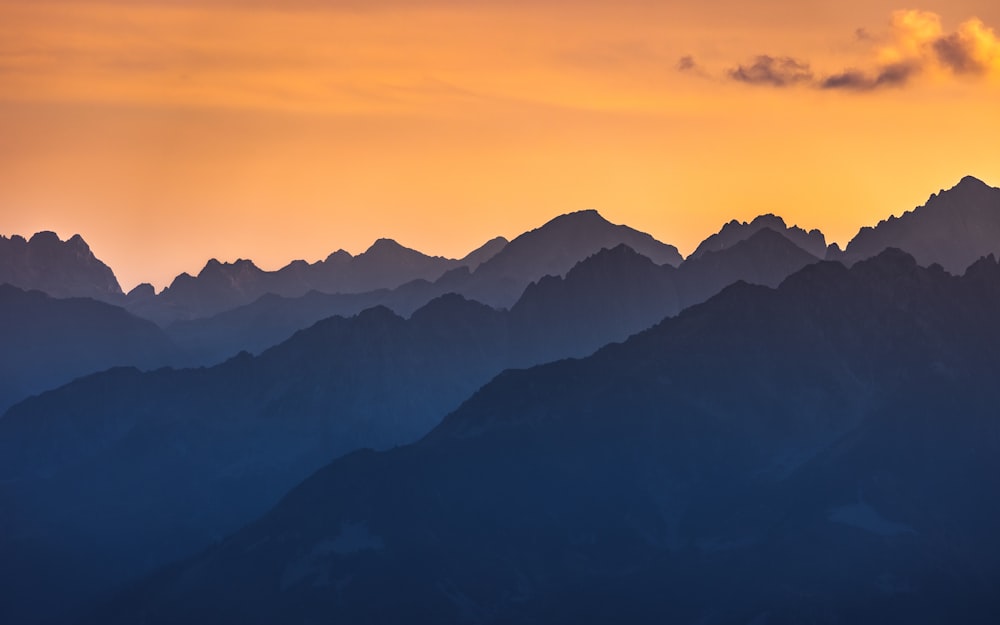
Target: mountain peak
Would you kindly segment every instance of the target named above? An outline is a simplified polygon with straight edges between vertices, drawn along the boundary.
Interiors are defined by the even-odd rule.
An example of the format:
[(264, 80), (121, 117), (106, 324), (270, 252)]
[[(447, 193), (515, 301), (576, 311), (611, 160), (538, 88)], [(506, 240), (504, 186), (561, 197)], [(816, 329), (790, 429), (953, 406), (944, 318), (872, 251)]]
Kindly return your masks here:
[(954, 188), (964, 187), (985, 188), (991, 188), (985, 182), (975, 177), (970, 175), (965, 175)]
[(408, 249), (403, 246), (393, 239), (389, 238), (379, 238), (366, 250), (365, 254), (399, 251)]
[(589, 225), (589, 224), (602, 225), (611, 224), (595, 209), (584, 209), (563, 214), (552, 219), (541, 227), (544, 228), (551, 225), (560, 224)]
[(723, 225), (721, 229), (701, 242), (688, 259), (696, 259), (710, 252), (723, 250), (751, 237), (761, 230), (768, 229), (790, 241), (816, 258), (821, 258), (826, 255), (827, 247), (825, 236), (817, 229), (807, 231), (797, 226), (789, 227), (783, 218), (772, 213), (767, 213), (758, 216), (749, 222), (733, 220)]
[(114, 299), (122, 295), (121, 288), (110, 268), (94, 256), (88, 245), (80, 235), (76, 234), (64, 242), (55, 232), (46, 230), (35, 233), (27, 240), (23, 237), (14, 235), (9, 239), (0, 236), (0, 282), (7, 282), (23, 288), (40, 290), (54, 297), (90, 297), (103, 300)]

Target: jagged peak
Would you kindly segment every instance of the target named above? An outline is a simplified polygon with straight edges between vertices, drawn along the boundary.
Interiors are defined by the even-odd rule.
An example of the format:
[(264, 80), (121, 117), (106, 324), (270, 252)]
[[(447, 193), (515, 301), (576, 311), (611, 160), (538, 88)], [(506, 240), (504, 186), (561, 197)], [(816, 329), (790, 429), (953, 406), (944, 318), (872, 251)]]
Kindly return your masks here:
[(205, 266), (199, 274), (199, 278), (207, 273), (205, 272), (214, 272), (223, 271), (227, 269), (240, 270), (255, 270), (259, 271), (259, 268), (254, 264), (252, 260), (239, 258), (232, 262), (221, 262), (215, 258), (210, 258), (207, 262)]

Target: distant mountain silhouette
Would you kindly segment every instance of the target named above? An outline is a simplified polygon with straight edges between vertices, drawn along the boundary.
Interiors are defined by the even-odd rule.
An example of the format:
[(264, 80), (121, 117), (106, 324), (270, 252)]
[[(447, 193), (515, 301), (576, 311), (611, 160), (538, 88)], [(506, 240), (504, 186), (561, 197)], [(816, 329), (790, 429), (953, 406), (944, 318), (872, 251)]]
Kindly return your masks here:
[(741, 280), (753, 284), (776, 287), (789, 275), (812, 263), (817, 262), (818, 258), (794, 243), (787, 235), (765, 227), (729, 246), (719, 248), (685, 260), (676, 275), (676, 288), (682, 308), (703, 302), (729, 285)]
[(477, 269), (482, 263), (488, 261), (501, 251), (509, 242), (506, 238), (499, 236), (490, 240), (475, 250), (471, 252), (462, 259), (462, 265), (473, 271)]
[(249, 304), (265, 294), (274, 294), (289, 298), (300, 297), (311, 291), (336, 295), (370, 293), (364, 300), (370, 302), (387, 296), (371, 292), (404, 288), (404, 292), (387, 297), (405, 313), (414, 310), (441, 294), (455, 292), (495, 307), (510, 307), (528, 284), (547, 275), (563, 275), (579, 261), (601, 250), (624, 243), (659, 264), (679, 265), (681, 258), (675, 248), (657, 241), (647, 234), (608, 222), (595, 211), (587, 210), (560, 216), (508, 242), (500, 236), (489, 241), (460, 260), (429, 257), (387, 239), (380, 239), (365, 253), (353, 258), (342, 250), (313, 266), (299, 260), (276, 272), (264, 272), (248, 261), (222, 264), (212, 259), (196, 278), (183, 273), (161, 294), (152, 300), (145, 298), (129, 307), (134, 312), (162, 324), (208, 317)]
[[(817, 259), (767, 228), (734, 246), (693, 261), (684, 261), (679, 271), (668, 265), (658, 265), (620, 243), (617, 255), (606, 255), (602, 249), (566, 274), (574, 279), (566, 283), (558, 276), (546, 276), (529, 286), (511, 309), (518, 332), (525, 336), (541, 331), (548, 335), (534, 345), (522, 345), (532, 364), (557, 357), (586, 355), (609, 341), (621, 340), (688, 306), (699, 303), (737, 280), (774, 286), (789, 275)], [(452, 273), (435, 282), (416, 281), (395, 289), (359, 294), (323, 294), (314, 292), (299, 298), (263, 297), (254, 303), (208, 318), (174, 323), (166, 329), (171, 338), (192, 357), (191, 364), (214, 364), (242, 350), (258, 353), (321, 319), (334, 315), (351, 316), (371, 306), (382, 305), (405, 317), (434, 298), (455, 290), (470, 295), (471, 273)]]
[(429, 256), (405, 247), (390, 239), (379, 239), (365, 252), (355, 257), (342, 250), (329, 255), (326, 260), (311, 264), (296, 260), (278, 271), (270, 272), (259, 269), (252, 261), (240, 259), (233, 263), (221, 263), (214, 259), (210, 260), (198, 275), (181, 274), (160, 294), (151, 299), (146, 290), (128, 298), (129, 307), (135, 313), (164, 324), (177, 320), (206, 317), (250, 303), (266, 294), (294, 297), (301, 296), (313, 290), (326, 293), (358, 293), (394, 288), (414, 280), (434, 280), (450, 269), (480, 264), (503, 248), (503, 239), (494, 239), (471, 253), (466, 259), (456, 260)]
[[(208, 317), (176, 322), (166, 327), (173, 340), (194, 356), (194, 364), (215, 363), (242, 350), (256, 352), (273, 345), (314, 322), (333, 315), (353, 315), (368, 307), (382, 304), (400, 315), (407, 316), (436, 297), (449, 293), (457, 293), (492, 306), (508, 308), (516, 302), (529, 284), (547, 276), (563, 276), (577, 263), (605, 249), (625, 244), (658, 264), (675, 265), (681, 263), (676, 249), (630, 228), (610, 224), (595, 211), (582, 211), (558, 217), (508, 243), (496, 238), (462, 260), (467, 264), (446, 273), (435, 281), (415, 280), (397, 288), (361, 293), (309, 293), (300, 297), (264, 297), (257, 301)], [(679, 308), (671, 307), (649, 321), (654, 321), (668, 314), (675, 314)], [(474, 270), (470, 270), (481, 255), (490, 257)], [(600, 346), (588, 344), (580, 354), (585, 354)], [(643, 329), (646, 325), (632, 328), (629, 333)]]
[(101, 300), (114, 300), (123, 295), (118, 281), (110, 268), (94, 256), (86, 242), (79, 235), (75, 235), (63, 243), (54, 232), (38, 232), (28, 240), (16, 235), (8, 239), (0, 235), (0, 284), (7, 283), (26, 290), (39, 290), (55, 297), (89, 297)]
[(126, 364), (144, 368), (164, 365), (178, 357), (175, 349), (163, 331), (151, 322), (135, 317), (119, 307), (86, 298), (55, 299), (39, 291), (26, 291), (4, 283), (0, 289), (0, 415), (12, 404), (31, 395), (63, 385), (77, 377), (114, 366)]
[(962, 274), (969, 265), (982, 256), (1000, 253), (1000, 188), (991, 187), (974, 177), (966, 176), (955, 187), (930, 196), (926, 204), (898, 217), (890, 217), (874, 227), (863, 227), (842, 252), (837, 248), (832, 248), (828, 258), (850, 263), (876, 255), (888, 247), (900, 248), (913, 255), (920, 264), (926, 266), (937, 263), (953, 274)]
[(290, 492), (270, 513), (202, 553), (138, 583), (93, 616), (93, 623), (435, 622), (572, 623), (890, 623), (993, 623), (1000, 607), (1000, 540), (994, 528), (1000, 519), (1000, 435), (997, 345), (1000, 341), (1000, 267), (993, 258), (978, 262), (961, 278), (917, 266), (912, 257), (893, 249), (849, 269), (837, 263), (817, 263), (787, 278), (777, 290), (741, 283), (622, 344), (607, 347), (590, 357), (504, 373), (485, 386), (419, 443), (383, 452), (360, 451), (333, 462)]
[(546, 276), (561, 276), (570, 270), (575, 264), (605, 248), (609, 249), (624, 244), (659, 265), (679, 265), (682, 259), (675, 247), (660, 242), (649, 235), (625, 226), (611, 224), (595, 210), (584, 210), (559, 216), (540, 227), (516, 237), (498, 253), (469, 275), (461, 279), (454, 277), (454, 290), (468, 297), (495, 307), (510, 307), (518, 300), (527, 285)]
[(771, 214), (764, 214), (755, 218), (750, 222), (741, 222), (733, 220), (725, 224), (721, 230), (701, 242), (687, 260), (698, 259), (706, 253), (726, 249), (750, 237), (759, 231), (766, 228), (783, 235), (796, 245), (817, 258), (825, 258), (827, 247), (823, 233), (817, 229), (807, 231), (796, 226), (788, 227), (781, 217)]

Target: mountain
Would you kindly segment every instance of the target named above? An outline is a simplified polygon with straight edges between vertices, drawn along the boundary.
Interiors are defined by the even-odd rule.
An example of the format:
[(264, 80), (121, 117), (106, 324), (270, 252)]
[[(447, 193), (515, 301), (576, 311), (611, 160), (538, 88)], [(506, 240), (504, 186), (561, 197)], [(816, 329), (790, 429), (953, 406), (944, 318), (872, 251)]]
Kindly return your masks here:
[(526, 366), (560, 358), (586, 356), (609, 342), (623, 340), (632, 334), (649, 327), (665, 317), (677, 313), (681, 308), (675, 281), (676, 270), (669, 265), (658, 265), (622, 243), (610, 250), (605, 249), (578, 264), (563, 277), (547, 276), (529, 285), (510, 311), (511, 333), (517, 339), (518, 348), (512, 352), (513, 366)]
[(788, 276), (808, 265), (818, 261), (817, 257), (795, 244), (786, 234), (765, 227), (729, 246), (707, 251), (696, 257), (692, 256), (683, 262), (676, 274), (676, 288), (682, 309), (703, 302), (729, 285), (741, 280), (753, 284), (775, 287)]
[(773, 289), (740, 284), (622, 343), (583, 358), (500, 374), (418, 443), (382, 452), (360, 451), (333, 462), (293, 489), (272, 511), (200, 554), (134, 585), (92, 616), (95, 623), (339, 622), (532, 623), (940, 623), (993, 623), (1000, 607), (1000, 542), (995, 531), (1000, 511), (995, 495), (1000, 484), (999, 362), (1000, 266), (993, 257), (976, 263), (961, 277), (918, 267), (911, 256), (892, 250), (850, 268), (831, 262), (812, 264)]
[[(0, 504), (24, 511), (9, 535), (29, 537), (0, 547), (24, 555), (12, 572), (0, 568), (0, 578), (16, 578), (22, 597), (32, 599), (57, 568), (66, 576), (60, 586), (79, 594), (59, 600), (66, 607), (171, 557), (192, 552), (265, 510), (284, 490), (336, 455), (362, 447), (385, 447), (415, 440), (436, 425), (440, 417), (505, 368), (588, 354), (608, 342), (622, 340), (679, 309), (674, 276), (684, 271), (654, 262), (622, 245), (593, 254), (562, 277), (548, 277), (530, 286), (511, 311), (498, 311), (451, 294), (434, 300), (404, 320), (381, 306), (351, 319), (326, 319), (255, 358), (245, 353), (213, 368), (148, 373), (120, 370), (90, 377), (20, 405), (0, 421), (0, 483), (19, 484)], [(24, 527), (61, 527), (74, 541), (32, 532)], [(125, 520), (118, 515), (114, 501), (135, 508)], [(108, 567), (99, 574), (86, 565), (97, 557)], [(37, 556), (49, 552), (63, 565)], [(150, 483), (161, 484), (154, 495), (147, 490)]]
[(466, 262), (478, 264), (501, 247), (496, 239), (472, 252), (468, 261), (432, 257), (405, 247), (390, 239), (379, 239), (365, 252), (355, 257), (342, 249), (330, 255), (324, 260), (311, 264), (297, 260), (275, 272), (262, 271), (252, 261), (241, 259), (229, 264), (211, 259), (196, 277), (181, 273), (162, 293), (153, 297), (129, 298), (130, 310), (165, 325), (173, 321), (206, 317), (250, 303), (268, 293), (295, 298), (314, 290), (326, 293), (358, 293), (394, 288), (414, 280), (435, 280), (448, 270), (464, 266)]
[(130, 367), (92, 375), (14, 406), (0, 421), (0, 511), (0, 584), (11, 599), (0, 606), (0, 622), (57, 622), (84, 601), (153, 566), (201, 548), (265, 510), (287, 489), (338, 454), (364, 446), (386, 447), (414, 440), (505, 366), (506, 330), (502, 312), (451, 295), (434, 301), (406, 320), (383, 308), (373, 308), (351, 319), (328, 318), (256, 358), (244, 353), (216, 367), (142, 373)]
[(977, 259), (992, 253), (1000, 253), (1000, 188), (991, 187), (974, 177), (966, 176), (955, 187), (932, 195), (924, 205), (897, 217), (890, 217), (874, 227), (863, 227), (842, 252), (835, 248), (831, 249), (829, 258), (850, 263), (876, 255), (888, 247), (900, 248), (913, 255), (921, 265), (939, 264), (952, 274), (960, 274)]
[(122, 294), (119, 284), (111, 269), (94, 256), (86, 242), (78, 234), (63, 242), (55, 233), (46, 231), (37, 233), (27, 240), (17, 234), (9, 238), (0, 235), (0, 284), (6, 283), (27, 290), (39, 290), (58, 298), (75, 297), (89, 297), (100, 300), (117, 300)]
[(0, 414), (14, 403), (34, 394), (61, 386), (80, 376), (119, 365), (132, 365), (144, 368), (160, 366), (171, 362), (178, 357), (177, 351), (163, 331), (151, 322), (132, 316), (122, 308), (87, 298), (56, 299), (38, 291), (26, 291), (4, 283), (0, 288), (0, 354)]
[[(502, 238), (494, 239), (465, 257), (462, 265), (447, 272), (435, 281), (415, 280), (395, 288), (361, 293), (310, 293), (297, 297), (276, 297), (269, 295), (247, 304), (207, 317), (175, 321), (165, 326), (173, 340), (193, 356), (192, 364), (213, 364), (242, 350), (256, 352), (273, 345), (314, 322), (332, 315), (353, 315), (370, 306), (382, 305), (405, 317), (434, 298), (452, 292), (497, 307), (510, 308), (529, 285), (547, 276), (562, 277), (577, 263), (603, 250), (625, 244), (658, 265), (676, 265), (682, 262), (675, 248), (657, 241), (647, 234), (609, 223), (595, 211), (582, 211), (560, 216), (508, 243)], [(673, 307), (650, 319), (650, 323), (679, 309)], [(585, 354), (599, 346), (587, 344)], [(644, 325), (631, 328), (633, 332), (643, 329)], [(487, 259), (477, 266), (480, 258)]]
[(477, 269), (482, 263), (488, 261), (505, 248), (509, 241), (501, 235), (488, 241), (462, 258), (462, 265), (473, 271)]
[(746, 239), (763, 229), (768, 229), (781, 234), (797, 246), (806, 251), (817, 258), (824, 258), (827, 250), (825, 238), (821, 231), (814, 229), (808, 232), (797, 226), (788, 227), (781, 217), (771, 214), (764, 214), (755, 218), (750, 222), (741, 222), (733, 220), (725, 224), (719, 232), (710, 236), (699, 244), (687, 260), (697, 259), (709, 252), (722, 250), (731, 247), (737, 243)]
[(539, 227), (515, 238), (494, 256), (464, 278), (452, 277), (457, 283), (455, 290), (468, 297), (495, 307), (507, 308), (515, 303), (527, 285), (548, 275), (562, 276), (581, 260), (605, 248), (609, 249), (624, 244), (659, 265), (679, 265), (682, 259), (675, 247), (659, 242), (651, 236), (623, 225), (611, 224), (595, 210), (584, 210), (559, 216)]
[[(528, 284), (511, 310), (519, 333), (526, 336), (536, 332), (552, 333), (533, 345), (522, 345), (532, 364), (556, 357), (587, 355), (610, 340), (621, 340), (688, 306), (699, 303), (738, 280), (775, 287), (784, 278), (817, 259), (767, 227), (731, 247), (683, 263), (678, 271), (669, 265), (660, 265), (619, 243), (614, 261), (601, 249), (565, 275), (578, 274), (568, 283), (551, 274)], [(190, 364), (214, 364), (243, 350), (257, 353), (286, 339), (296, 331), (331, 315), (351, 316), (371, 306), (382, 305), (405, 317), (437, 296), (456, 291), (472, 297), (473, 274), (466, 270), (450, 272), (436, 282), (414, 281), (396, 289), (359, 294), (324, 294), (313, 292), (296, 299), (269, 295), (247, 305), (206, 318), (172, 323), (166, 329), (171, 339), (191, 357)]]

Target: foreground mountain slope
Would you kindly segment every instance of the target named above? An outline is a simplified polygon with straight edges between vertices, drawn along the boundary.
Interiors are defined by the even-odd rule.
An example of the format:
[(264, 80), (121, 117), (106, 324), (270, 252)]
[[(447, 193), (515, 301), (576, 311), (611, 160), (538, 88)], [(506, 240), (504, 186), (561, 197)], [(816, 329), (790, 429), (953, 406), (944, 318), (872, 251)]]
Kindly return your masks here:
[(244, 354), (210, 369), (161, 370), (144, 374), (128, 367), (97, 374), (15, 406), (0, 421), (0, 579), (0, 584), (11, 592), (0, 617), (6, 622), (29, 622), (67, 616), (84, 601), (141, 571), (199, 547), (260, 513), (295, 482), (340, 453), (363, 446), (385, 447), (417, 438), (497, 372), (506, 362), (506, 329), (501, 313), (454, 296), (434, 301), (406, 321), (383, 308), (372, 309), (352, 319), (331, 318), (257, 357)]
[(939, 264), (952, 274), (961, 274), (969, 265), (982, 256), (1000, 253), (1000, 188), (992, 187), (971, 176), (965, 176), (955, 187), (930, 196), (926, 204), (898, 217), (891, 217), (875, 226), (862, 228), (842, 252), (832, 248), (829, 258), (851, 262), (876, 255), (888, 247), (900, 248), (913, 255), (921, 265)]
[(25, 291), (7, 284), (1, 284), (0, 292), (0, 414), (14, 403), (31, 395), (63, 385), (78, 377), (115, 366), (128, 365), (144, 368), (163, 366), (179, 358), (177, 351), (163, 331), (151, 322), (132, 316), (122, 308), (87, 298), (55, 299), (39, 291)]
[(0, 236), (0, 284), (6, 283), (27, 290), (39, 290), (57, 298), (78, 297), (88, 297), (104, 301), (118, 301), (122, 294), (119, 284), (111, 269), (94, 256), (87, 244), (80, 235), (75, 235), (66, 241), (61, 241), (55, 233), (46, 231), (37, 233), (28, 239), (16, 235), (10, 238)]
[(96, 613), (94, 622), (368, 622), (545, 623), (618, 622), (781, 623), (993, 622), (999, 606), (1000, 542), (993, 529), (1000, 516), (994, 495), (1000, 482), (1000, 430), (995, 349), (1000, 342), (1000, 267), (993, 258), (977, 263), (962, 279), (916, 265), (911, 257), (892, 250), (848, 270), (836, 263), (813, 264), (774, 289), (738, 285), (622, 344), (610, 346), (589, 358), (503, 373), (417, 444), (381, 453), (359, 452), (332, 463), (291, 492), (270, 513), (196, 558), (167, 568)]

